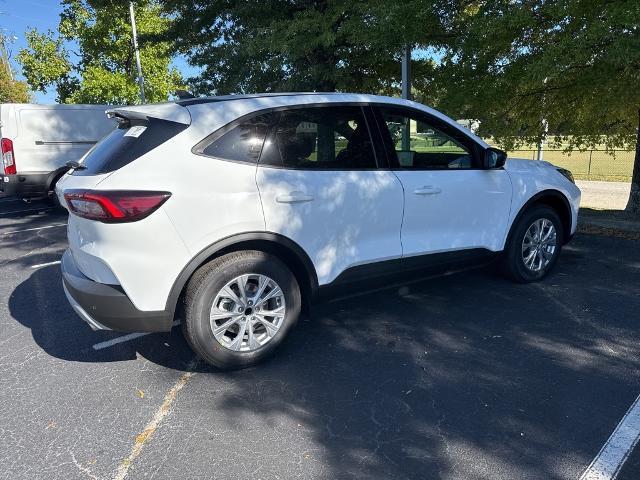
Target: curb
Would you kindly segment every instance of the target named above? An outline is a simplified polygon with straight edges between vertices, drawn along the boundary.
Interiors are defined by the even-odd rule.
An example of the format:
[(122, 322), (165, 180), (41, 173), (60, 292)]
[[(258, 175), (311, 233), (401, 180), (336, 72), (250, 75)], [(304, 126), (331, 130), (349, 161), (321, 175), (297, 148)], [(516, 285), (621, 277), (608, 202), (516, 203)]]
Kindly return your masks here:
[(640, 241), (640, 231), (636, 231), (613, 227), (607, 227), (600, 225), (597, 223), (592, 223), (588, 221), (583, 221), (578, 223), (577, 233), (619, 238), (630, 240)]

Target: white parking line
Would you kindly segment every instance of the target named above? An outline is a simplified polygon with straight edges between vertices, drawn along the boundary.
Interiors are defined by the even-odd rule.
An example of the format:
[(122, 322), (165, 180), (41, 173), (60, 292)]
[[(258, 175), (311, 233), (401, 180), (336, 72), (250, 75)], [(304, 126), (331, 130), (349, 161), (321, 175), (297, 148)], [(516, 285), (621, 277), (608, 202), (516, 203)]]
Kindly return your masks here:
[(197, 359), (193, 359), (187, 367), (187, 371), (182, 374), (177, 381), (165, 395), (162, 405), (158, 408), (149, 422), (141, 433), (136, 436), (130, 453), (119, 465), (113, 480), (124, 480), (133, 463), (140, 455), (146, 443), (151, 439), (163, 420), (171, 412), (171, 407), (180, 391), (184, 388), (192, 377), (197, 374), (193, 371), (197, 365)]
[(8, 235), (25, 232), (34, 231), (64, 226), (68, 225), (65, 223), (62, 224), (56, 224), (40, 227), (36, 227), (27, 229), (11, 231), (2, 233), (2, 235)]
[(41, 264), (33, 265), (30, 268), (34, 269), (48, 266), (60, 264), (61, 262), (59, 259), (58, 261), (54, 261)]
[(95, 350), (99, 350), (103, 349), (108, 348), (114, 345), (125, 342), (144, 336), (148, 335), (152, 332), (139, 332), (137, 333), (133, 333), (125, 335), (121, 337), (116, 338), (106, 341), (98, 343), (91, 347)]
[(640, 394), (624, 416), (598, 454), (581, 476), (579, 480), (612, 480), (616, 478), (625, 462), (640, 438)]
[[(111, 346), (133, 340), (150, 334), (155, 332), (135, 332), (137, 333), (132, 333), (119, 337), (106, 341), (98, 343), (91, 347), (95, 350), (99, 350), (111, 347)], [(172, 326), (176, 326), (180, 324), (179, 319), (173, 322)]]

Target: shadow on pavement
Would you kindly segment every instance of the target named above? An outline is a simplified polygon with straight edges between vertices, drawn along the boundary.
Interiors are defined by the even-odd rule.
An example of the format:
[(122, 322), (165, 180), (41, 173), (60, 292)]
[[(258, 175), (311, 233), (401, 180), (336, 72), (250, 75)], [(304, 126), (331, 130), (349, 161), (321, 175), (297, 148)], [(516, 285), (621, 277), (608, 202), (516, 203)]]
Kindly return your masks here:
[[(242, 456), (240, 473), (268, 462), (264, 455), (293, 454), (299, 462), (307, 462), (306, 474), (334, 478), (576, 478), (593, 457), (637, 394), (640, 362), (636, 320), (640, 302), (640, 254), (636, 243), (580, 235), (563, 253), (555, 273), (538, 285), (514, 285), (484, 271), (469, 272), (416, 284), (408, 288), (370, 294), (320, 306), (314, 310), (311, 321), (301, 321), (271, 362), (240, 372), (220, 373), (201, 366), (200, 389), (182, 397), (180, 403), (198, 411), (198, 421), (188, 425), (189, 436), (178, 440), (191, 457), (205, 460), (212, 454), (238, 456), (238, 445), (226, 444), (210, 431), (243, 433)], [(35, 340), (49, 355), (71, 361), (96, 362), (127, 360), (138, 355), (168, 368), (183, 369), (192, 357), (179, 333), (149, 336), (97, 352), (90, 347), (116, 335), (91, 331), (74, 313), (65, 300), (57, 267), (38, 269), (12, 293), (9, 303), (12, 316), (30, 329)], [(313, 441), (314, 450), (298, 451), (295, 436)], [(258, 435), (242, 419), (249, 418), (268, 429)], [(278, 444), (279, 437), (294, 438), (293, 445)], [(267, 466), (264, 475), (279, 473)]]
[(168, 368), (184, 370), (193, 356), (178, 329), (162, 334), (152, 334), (96, 351), (93, 346), (102, 342), (122, 337), (122, 333), (103, 331), (93, 331), (73, 310), (67, 300), (62, 287), (62, 279), (59, 264), (35, 270), (31, 276), (16, 288), (9, 299), (9, 308), (12, 316), (26, 327), (30, 328), (34, 339), (49, 355), (65, 360), (81, 362), (109, 362), (135, 359), (138, 353), (153, 362)]

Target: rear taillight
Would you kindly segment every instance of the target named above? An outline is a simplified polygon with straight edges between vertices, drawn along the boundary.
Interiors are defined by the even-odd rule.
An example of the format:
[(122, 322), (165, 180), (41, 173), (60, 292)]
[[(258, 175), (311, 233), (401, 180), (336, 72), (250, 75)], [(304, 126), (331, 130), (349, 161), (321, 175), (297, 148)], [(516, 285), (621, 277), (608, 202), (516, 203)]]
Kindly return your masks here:
[(78, 216), (107, 223), (121, 223), (137, 221), (148, 216), (156, 210), (172, 195), (168, 192), (134, 191), (104, 191), (82, 190), (65, 190), (64, 196), (70, 210)]
[(0, 146), (2, 154), (2, 163), (5, 175), (17, 174), (14, 152), (12, 140), (3, 137), (0, 141)]

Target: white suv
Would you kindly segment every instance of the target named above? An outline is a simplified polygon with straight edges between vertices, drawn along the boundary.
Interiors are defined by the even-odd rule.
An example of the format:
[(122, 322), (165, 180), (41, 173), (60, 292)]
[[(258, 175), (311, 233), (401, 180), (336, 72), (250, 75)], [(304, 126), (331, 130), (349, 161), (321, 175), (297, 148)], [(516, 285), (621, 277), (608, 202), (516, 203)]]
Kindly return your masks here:
[(442, 114), (420, 104), (399, 99), (357, 94), (295, 94), (225, 96), (184, 100), (163, 104), (118, 108), (108, 112), (120, 125), (87, 154), (79, 166), (60, 181), (56, 190), (70, 212), (68, 227), (69, 248), (62, 258), (63, 286), (75, 311), (94, 328), (127, 331), (170, 331), (177, 311), (184, 307), (182, 322), (186, 338), (197, 353), (219, 368), (237, 368), (253, 364), (270, 354), (285, 338), (304, 306), (327, 295), (344, 293), (348, 287), (380, 286), (477, 261), (484, 261), (499, 255), (509, 276), (519, 282), (540, 280), (554, 266), (562, 246), (575, 233), (580, 194), (569, 173), (544, 162), (512, 160)]

